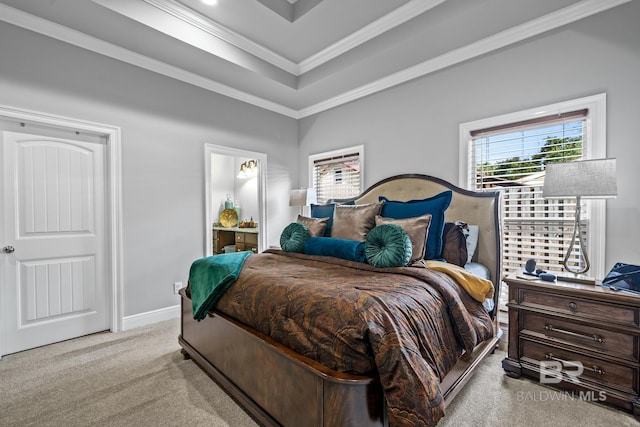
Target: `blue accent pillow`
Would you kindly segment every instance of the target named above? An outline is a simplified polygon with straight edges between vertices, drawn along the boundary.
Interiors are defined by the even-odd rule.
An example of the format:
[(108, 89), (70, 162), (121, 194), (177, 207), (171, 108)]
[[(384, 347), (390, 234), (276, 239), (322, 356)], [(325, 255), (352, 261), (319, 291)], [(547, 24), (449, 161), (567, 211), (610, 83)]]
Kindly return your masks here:
[(304, 248), (304, 253), (310, 255), (330, 256), (363, 263), (366, 262), (365, 242), (327, 237), (311, 237), (306, 242)]
[(287, 252), (292, 252), (303, 253), (306, 241), (311, 237), (307, 227), (303, 223), (294, 222), (285, 227), (280, 237), (280, 245), (282, 249)]
[(404, 230), (399, 225), (387, 223), (376, 227), (369, 232), (366, 238), (365, 247), (367, 260), (370, 265), (381, 268), (396, 267), (406, 266), (411, 259), (412, 251), (412, 243), (410, 238)]
[[(311, 204), (311, 218), (322, 218), (329, 217), (323, 236), (326, 237), (330, 237), (333, 223), (333, 216), (336, 203), (332, 203), (324, 205)], [(351, 201), (344, 203), (346, 205), (354, 205), (356, 202)]]
[(447, 190), (432, 197), (421, 200), (413, 200), (405, 202), (395, 201), (391, 201), (382, 195), (378, 199), (385, 202), (382, 208), (381, 216), (388, 218), (400, 219), (416, 217), (426, 214), (431, 214), (432, 218), (427, 237), (427, 243), (425, 259), (441, 259), (443, 243), (442, 236), (445, 224), (444, 213), (451, 203), (452, 195), (452, 190)]
[(332, 204), (323, 205), (311, 204), (311, 218), (322, 218), (329, 217), (323, 236), (328, 237), (331, 235), (331, 230), (333, 222), (333, 216), (335, 204), (331, 203)]

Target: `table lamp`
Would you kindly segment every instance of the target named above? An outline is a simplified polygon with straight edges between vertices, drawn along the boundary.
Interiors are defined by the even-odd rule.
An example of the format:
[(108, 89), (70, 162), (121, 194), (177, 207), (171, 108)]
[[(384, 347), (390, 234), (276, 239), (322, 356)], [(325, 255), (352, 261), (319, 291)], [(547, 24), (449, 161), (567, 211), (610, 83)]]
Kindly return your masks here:
[[(575, 222), (571, 242), (563, 261), (564, 268), (569, 272), (576, 274), (584, 274), (590, 269), (590, 263), (584, 243), (581, 231), (580, 219), (581, 215), (581, 198), (588, 198), (596, 199), (605, 198), (611, 198), (617, 196), (616, 171), (616, 158), (602, 159), (575, 161), (560, 163), (549, 163), (545, 165), (545, 175), (542, 198), (563, 198), (576, 197), (576, 203)], [(584, 259), (584, 267), (575, 269), (571, 268), (568, 262), (575, 244), (576, 236)]]
[(298, 189), (292, 189), (290, 192), (290, 197), (289, 206), (300, 206), (300, 215), (303, 215), (304, 206), (308, 206), (317, 202), (317, 194), (315, 188), (302, 188)]

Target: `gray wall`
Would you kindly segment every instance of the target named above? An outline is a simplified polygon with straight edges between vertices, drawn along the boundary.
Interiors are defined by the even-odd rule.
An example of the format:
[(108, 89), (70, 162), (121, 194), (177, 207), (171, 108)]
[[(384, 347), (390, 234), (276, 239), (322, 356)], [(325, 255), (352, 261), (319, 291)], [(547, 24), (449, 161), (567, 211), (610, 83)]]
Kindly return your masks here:
[(299, 180), (303, 186), (307, 181), (307, 156), (319, 151), (339, 148), (361, 143), (365, 145), (365, 187), (383, 178), (400, 173), (426, 173), (457, 183), (459, 164), (459, 124), (470, 121), (604, 92), (607, 96), (607, 155), (618, 159), (618, 198), (607, 202), (607, 238), (605, 270), (618, 261), (640, 264), (640, 168), (637, 163), (640, 158), (637, 125), (640, 114), (640, 2), (632, 2), (507, 48), (449, 68), (354, 102), (301, 120), (299, 124), (300, 149), (299, 153), (300, 171)]
[(179, 280), (186, 283), (190, 262), (204, 254), (204, 143), (210, 143), (266, 153), (268, 157), (267, 195), (268, 199), (267, 218), (271, 225), (268, 244), (277, 243), (280, 232), (290, 220), (291, 212), (277, 208), (288, 204), (289, 189), (297, 184), (296, 152), (297, 128), (295, 120), (182, 83), (137, 68), (0, 22), (0, 104), (117, 126), (122, 128), (124, 263), (124, 316), (136, 314), (179, 304), (179, 298), (173, 294), (172, 283)]
[(456, 183), (458, 175), (458, 127), (460, 123), (606, 91), (608, 114), (608, 156), (618, 157), (619, 198), (607, 202), (607, 268), (617, 260), (640, 264), (640, 198), (638, 194), (640, 146), (635, 126), (640, 114), (640, 85), (637, 77), (640, 66), (640, 3), (633, 2), (480, 58), (466, 62), (363, 99), (298, 121), (166, 78), (0, 22), (0, 104), (113, 125), (121, 127), (123, 139), (124, 254), (124, 316), (128, 316), (178, 304), (171, 287), (172, 281), (185, 280), (190, 262), (204, 253), (204, 143), (209, 143), (268, 153), (267, 201), (268, 245), (277, 244), (281, 229), (295, 216), (296, 210), (288, 207), (288, 189), (307, 185), (307, 156), (314, 153), (360, 144), (366, 145), (366, 186), (390, 175), (409, 172), (428, 173)]

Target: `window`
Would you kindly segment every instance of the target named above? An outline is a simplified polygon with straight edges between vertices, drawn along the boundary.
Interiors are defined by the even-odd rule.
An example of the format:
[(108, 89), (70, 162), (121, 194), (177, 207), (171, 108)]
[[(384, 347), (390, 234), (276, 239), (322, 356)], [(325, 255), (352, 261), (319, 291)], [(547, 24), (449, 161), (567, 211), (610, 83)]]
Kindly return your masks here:
[(353, 197), (358, 195), (362, 192), (363, 176), (363, 146), (357, 146), (344, 149), (321, 153), (309, 156), (309, 166), (310, 176), (309, 180), (317, 192), (317, 196), (318, 204), (323, 204), (332, 199), (341, 199)]
[[(571, 198), (565, 200), (545, 199), (541, 198), (546, 164), (566, 162), (583, 159), (585, 146), (589, 143), (586, 133), (588, 111), (584, 109), (563, 114), (542, 117), (517, 123), (471, 131), (472, 155), (469, 174), (472, 178), (471, 188), (477, 191), (501, 189), (503, 201), (502, 209), (503, 227), (503, 267), (506, 273), (521, 270), (528, 259), (536, 259), (539, 269), (562, 271), (561, 261), (568, 248), (574, 227), (575, 199)], [(584, 260), (581, 251), (572, 252), (571, 263), (582, 267)], [(582, 217), (583, 230), (588, 230), (589, 224), (588, 217)]]
[[(528, 259), (535, 259), (542, 269), (561, 271), (563, 259), (573, 230), (575, 199), (559, 200), (541, 198), (544, 179), (544, 165), (549, 162), (561, 162), (584, 159), (605, 157), (604, 141), (605, 94), (590, 97), (464, 124), (460, 128), (462, 158), (461, 163), (461, 184), (466, 188), (478, 191), (500, 189), (503, 194), (502, 217), (503, 223), (503, 260), (504, 274), (521, 269)], [(604, 208), (595, 201), (585, 201), (581, 220), (585, 230), (590, 259), (594, 260), (590, 274), (601, 278), (604, 274)], [(574, 262), (579, 264), (582, 260), (581, 254), (577, 251), (572, 257)]]
[[(503, 274), (523, 269), (527, 260), (535, 259), (539, 268), (551, 271), (563, 271), (562, 262), (572, 236), (575, 211), (575, 199), (543, 199), (544, 165), (550, 162), (560, 162), (605, 157), (605, 94), (594, 96), (463, 124), (460, 127), (461, 158), (460, 171), (460, 186), (477, 191), (502, 191)], [(600, 279), (604, 276), (604, 204), (600, 200), (583, 201), (581, 224), (592, 266), (588, 274)], [(576, 249), (571, 258), (572, 262), (578, 265), (583, 262), (582, 254)]]

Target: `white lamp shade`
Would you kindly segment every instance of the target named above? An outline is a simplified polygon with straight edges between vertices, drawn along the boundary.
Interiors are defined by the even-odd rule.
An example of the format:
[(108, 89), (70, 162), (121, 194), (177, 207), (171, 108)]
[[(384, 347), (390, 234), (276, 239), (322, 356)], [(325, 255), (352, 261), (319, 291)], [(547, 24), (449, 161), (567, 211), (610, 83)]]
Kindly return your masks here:
[(604, 198), (615, 197), (617, 193), (616, 170), (616, 158), (558, 163), (550, 163), (545, 166), (545, 173), (543, 193), (544, 198), (580, 197), (585, 198)]
[(317, 202), (317, 194), (315, 188), (302, 188), (300, 189), (295, 189), (291, 190), (290, 195), (289, 206), (308, 206)]

